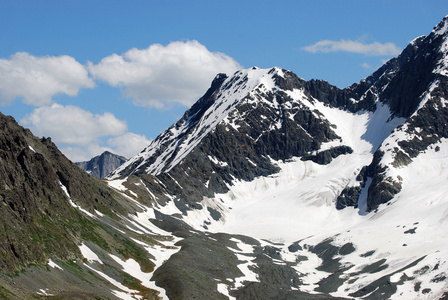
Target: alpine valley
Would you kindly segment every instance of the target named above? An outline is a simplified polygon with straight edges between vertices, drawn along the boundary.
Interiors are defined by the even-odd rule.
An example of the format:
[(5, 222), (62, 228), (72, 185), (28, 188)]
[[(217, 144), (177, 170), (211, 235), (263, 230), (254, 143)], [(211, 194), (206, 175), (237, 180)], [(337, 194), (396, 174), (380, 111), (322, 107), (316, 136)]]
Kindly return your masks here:
[(65, 158), (49, 138), (38, 139), (11, 118), (0, 114), (0, 268), (0, 297), (7, 299), (413, 299), (448, 299), (448, 15), (426, 36), (418, 37), (407, 46), (399, 56), (390, 60), (370, 76), (342, 90), (321, 80), (305, 81), (290, 71), (276, 67), (269, 69), (249, 68), (230, 75), (218, 74), (205, 94), (175, 123), (138, 154), (117, 168), (104, 180), (96, 179)]

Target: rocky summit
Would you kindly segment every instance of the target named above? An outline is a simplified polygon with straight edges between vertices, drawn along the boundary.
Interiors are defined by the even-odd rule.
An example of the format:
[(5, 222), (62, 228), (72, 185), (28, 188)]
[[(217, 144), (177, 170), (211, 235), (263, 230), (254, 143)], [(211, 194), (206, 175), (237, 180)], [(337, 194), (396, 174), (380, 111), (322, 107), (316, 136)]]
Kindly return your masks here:
[(390, 60), (370, 76), (342, 90), (321, 80), (305, 81), (290, 71), (276, 67), (269, 69), (253, 68), (216, 76), (208, 90), (183, 116), (142, 151), (122, 164), (102, 181), (95, 179), (67, 160), (49, 139), (37, 139), (10, 118), (1, 115), (0, 198), (2, 202), (2, 231), (0, 292), (3, 298), (19, 299), (39, 297), (122, 299), (446, 299), (448, 295), (448, 201), (446, 197), (448, 172), (448, 20), (447, 16), (430, 33), (411, 42), (399, 56)]
[(125, 157), (114, 154), (108, 151), (106, 151), (99, 155), (93, 158), (88, 161), (80, 162), (76, 162), (75, 164), (93, 176), (100, 179), (104, 178), (121, 165), (127, 160)]

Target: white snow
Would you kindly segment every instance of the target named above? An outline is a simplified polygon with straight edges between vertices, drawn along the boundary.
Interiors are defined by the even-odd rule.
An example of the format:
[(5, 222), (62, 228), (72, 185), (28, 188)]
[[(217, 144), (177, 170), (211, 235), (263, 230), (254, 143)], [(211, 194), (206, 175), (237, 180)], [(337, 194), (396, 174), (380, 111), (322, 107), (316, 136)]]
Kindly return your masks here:
[(209, 155), (208, 157), (210, 160), (212, 162), (217, 165), (221, 167), (225, 167), (229, 165), (225, 162), (220, 161), (215, 157), (213, 157)]
[(48, 288), (44, 289), (40, 289), (37, 293), (38, 295), (47, 296), (53, 296), (53, 294), (48, 293), (49, 288), (48, 290)]
[[(142, 272), (139, 265), (135, 260), (131, 259), (124, 261), (117, 256), (111, 255), (114, 260), (122, 266), (123, 271), (142, 281), (142, 284), (147, 287), (158, 291), (160, 295), (157, 295), (163, 299), (168, 299), (165, 290), (159, 287), (151, 280), (153, 273), (159, 267), (174, 254), (180, 250), (180, 247), (174, 246), (181, 238), (174, 237), (168, 232), (161, 229), (154, 225), (150, 220), (155, 218), (154, 209), (141, 205), (135, 200), (128, 198), (141, 207), (143, 211), (130, 214), (127, 218), (123, 217), (121, 219), (133, 226), (128, 226), (128, 229), (143, 235), (155, 235), (169, 237), (153, 245), (147, 244), (136, 239), (131, 239), (135, 242), (143, 246), (147, 252), (153, 256), (152, 262), (155, 264), (154, 271), (149, 273)], [(171, 200), (170, 204), (163, 208), (167, 208), (169, 212), (173, 212), (173, 208), (168, 208), (168, 206), (175, 206)]]
[(50, 268), (54, 268), (62, 270), (64, 269), (62, 268), (50, 259), (48, 263), (48, 266), (52, 267)]
[[(384, 258), (388, 268), (375, 273), (364, 273), (353, 283), (344, 283), (333, 296), (346, 296), (381, 277), (390, 274), (403, 268), (420, 258), (426, 256), (423, 261), (393, 276), (391, 281), (398, 281), (403, 274), (414, 278), (400, 286), (393, 299), (407, 299), (415, 297), (414, 284), (421, 282), (421, 289), (430, 288), (433, 292), (422, 299), (436, 299), (447, 286), (446, 279), (438, 282), (433, 279), (448, 273), (448, 243), (448, 201), (446, 197), (448, 176), (448, 140), (443, 140), (437, 145), (440, 150), (430, 149), (416, 157), (412, 163), (400, 170), (400, 174), (403, 178), (403, 189), (394, 199), (390, 205), (381, 205), (376, 213), (370, 213), (363, 216), (355, 209), (348, 208), (338, 212), (331, 206), (323, 205), (317, 208), (315, 204), (307, 205), (307, 201), (313, 201), (317, 195), (311, 192), (317, 185), (307, 191), (295, 180), (281, 182), (280, 178), (291, 176), (291, 170), (298, 170), (303, 162), (295, 162), (290, 167), (289, 173), (285, 172), (285, 165), (277, 178), (258, 179), (251, 183), (239, 183), (231, 190), (235, 200), (226, 200), (236, 202), (231, 212), (226, 223), (214, 229), (235, 233), (245, 234), (259, 238), (286, 242), (282, 254), (283, 259), (294, 262), (296, 255), (306, 256), (308, 260), (300, 262), (295, 269), (304, 276), (302, 291), (312, 292), (319, 280), (330, 274), (315, 270), (322, 262), (313, 254), (303, 250), (295, 254), (289, 253), (286, 248), (290, 242), (300, 240), (304, 243), (312, 245), (332, 236), (334, 240), (333, 244), (341, 246), (349, 242), (354, 244), (356, 251), (341, 258), (341, 263), (352, 266), (347, 273), (359, 271), (366, 266)], [(425, 265), (430, 267), (426, 273), (415, 276)], [(360, 255), (370, 251), (376, 251), (373, 255), (365, 257)], [(319, 178), (323, 175), (318, 173), (314, 178)], [(251, 277), (249, 273), (245, 276)]]
[(108, 185), (117, 190), (120, 191), (124, 192), (129, 190), (124, 186), (123, 187), (123, 183), (127, 181), (127, 178), (123, 179), (108, 180), (107, 183)]
[[(236, 182), (227, 194), (216, 196), (232, 209), (228, 211), (225, 217), (225, 223), (216, 222), (209, 226), (210, 230), (244, 234), (258, 238), (286, 242), (292, 242), (326, 230), (336, 230), (341, 219), (349, 218), (350, 222), (355, 222), (359, 217), (356, 211), (350, 208), (342, 211), (336, 211), (334, 207), (334, 201), (347, 182), (346, 178), (352, 175), (352, 171), (357, 167), (351, 156), (342, 156), (335, 159), (330, 165), (322, 166), (306, 161), (297, 160), (286, 163), (277, 163), (282, 170), (275, 176), (264, 178), (258, 178), (251, 182)], [(343, 168), (348, 165), (351, 169)], [(187, 218), (187, 222), (191, 220)]]
[(92, 262), (97, 262), (101, 264), (103, 264), (103, 263), (99, 258), (88, 246), (83, 243), (83, 244), (80, 245), (79, 248), (84, 258), (86, 258), (89, 263)]
[(254, 254), (254, 250), (253, 246), (245, 244), (245, 243), (238, 239), (233, 238), (230, 240), (237, 243), (237, 249), (233, 248), (228, 248), (233, 251), (241, 263), (237, 265), (237, 266), (243, 274), (243, 276), (235, 278), (233, 289), (237, 289), (243, 286), (245, 281), (254, 282), (259, 282), (258, 275), (250, 268), (257, 268), (257, 264), (252, 261), (256, 258)]
[(142, 285), (149, 288), (153, 288), (153, 284), (150, 284), (150, 280), (152, 275), (153, 274), (149, 273), (142, 272), (140, 266), (138, 262), (131, 258), (125, 261), (124, 261), (117, 256), (110, 254), (110, 257), (122, 266), (124, 272), (140, 280)]
[[(314, 99), (308, 99), (301, 90), (286, 91), (289, 96), (312, 111), (319, 110), (334, 127), (334, 131), (341, 139), (325, 143), (319, 151), (342, 145), (351, 146), (353, 154), (341, 155), (326, 166), (294, 158), (287, 162), (273, 161), (282, 171), (271, 176), (256, 178), (250, 182), (234, 180), (227, 193), (201, 200), (202, 210), (190, 210), (182, 219), (198, 230), (203, 230), (206, 223), (209, 231), (246, 235), (259, 239), (284, 244), (280, 247), (283, 260), (294, 263), (298, 256), (305, 256), (308, 260), (298, 262), (294, 267), (301, 276), (303, 283), (299, 290), (313, 293), (319, 281), (330, 274), (315, 269), (322, 263), (320, 258), (305, 249), (294, 253), (289, 252), (288, 245), (299, 240), (302, 244), (315, 245), (330, 237), (337, 247), (351, 242), (356, 250), (347, 255), (339, 257), (342, 264), (350, 268), (340, 275), (345, 278), (384, 258), (388, 267), (376, 272), (364, 272), (355, 280), (347, 281), (332, 295), (344, 297), (362, 288), (381, 277), (391, 275), (391, 282), (399, 282), (403, 278), (408, 278), (391, 299), (407, 299), (416, 297), (415, 284), (420, 283), (421, 289), (431, 288), (432, 292), (424, 295), (420, 292), (421, 299), (436, 299), (447, 286), (446, 280), (437, 281), (433, 279), (448, 273), (448, 247), (446, 241), (448, 237), (448, 142), (444, 139), (438, 144), (418, 156), (406, 167), (390, 168), (389, 175), (402, 178), (402, 190), (390, 203), (380, 206), (376, 212), (367, 212), (367, 191), (372, 181), (368, 179), (359, 199), (357, 209), (349, 207), (339, 211), (335, 209), (335, 200), (345, 187), (360, 184), (355, 179), (362, 166), (370, 165), (374, 153), (379, 147), (386, 152), (381, 163), (389, 166), (393, 160), (393, 148), (397, 146), (399, 141), (413, 137), (405, 132), (406, 126), (403, 118), (392, 118), (388, 107), (378, 102), (375, 112), (362, 111), (356, 114), (326, 106)], [(134, 162), (150, 157), (162, 143), (170, 139), (173, 141), (155, 163), (146, 170), (155, 175), (165, 167), (172, 168), (200, 142), (202, 138), (220, 122), (225, 122), (238, 131), (238, 127), (228, 117), (228, 112), (255, 87), (268, 90), (274, 88), (272, 79), (262, 68), (240, 71), (240, 80), (247, 76), (247, 81), (241, 81), (241, 85), (229, 90), (225, 89), (230, 79), (223, 84), (223, 90), (219, 96), (222, 100), (213, 104), (193, 132), (185, 136), (181, 144), (175, 143), (176, 137), (186, 132), (187, 127), (171, 128), (166, 139), (153, 144), (135, 158)], [(218, 291), (229, 297), (230, 288), (239, 288), (244, 281), (258, 281), (254, 262), (253, 247), (235, 239), (239, 249), (232, 249), (242, 263), (237, 266), (244, 275), (235, 281), (217, 282)], [(154, 217), (154, 211), (149, 209), (128, 219), (139, 232), (160, 233), (148, 220)], [(178, 249), (166, 252), (166, 247), (145, 247), (151, 254), (155, 254), (158, 266)], [(183, 215), (171, 200), (164, 206), (156, 208), (164, 214)], [(136, 275), (144, 276), (131, 267), (132, 262), (122, 262), (123, 268)], [(221, 213), (221, 218), (217, 221), (211, 218), (208, 207)], [(438, 82), (434, 82), (428, 94), (421, 98), (423, 106)], [(165, 158), (173, 154), (176, 148), (175, 158), (168, 166), (164, 164)], [(209, 160), (218, 165), (227, 165), (210, 155)], [(426, 258), (412, 267), (402, 270), (423, 256)], [(122, 189), (120, 181), (115, 181), (116, 189)], [(394, 130), (402, 124), (401, 130)], [(422, 271), (427, 265), (428, 271)], [(369, 252), (373, 255), (363, 255)]]
[(229, 300), (233, 300), (236, 299), (236, 298), (229, 295), (229, 286), (227, 284), (223, 283), (217, 283), (217, 291), (222, 294), (228, 297)]
[(78, 205), (72, 200), (70, 195), (66, 187), (60, 182), (59, 183), (61, 188), (67, 196), (69, 199), (69, 203), (75, 208), (76, 208), (88, 216), (92, 218), (96, 218), (96, 216), (92, 214)]
[(122, 291), (114, 291), (112, 292), (118, 296), (119, 294), (121, 299), (123, 299), (127, 300), (128, 299), (133, 300), (138, 299), (142, 299), (142, 297), (138, 295), (138, 291), (134, 290), (131, 289), (123, 285), (119, 282), (111, 277), (105, 274), (105, 273), (95, 269), (89, 265), (85, 264), (85, 266), (102, 277), (110, 283), (121, 290)]

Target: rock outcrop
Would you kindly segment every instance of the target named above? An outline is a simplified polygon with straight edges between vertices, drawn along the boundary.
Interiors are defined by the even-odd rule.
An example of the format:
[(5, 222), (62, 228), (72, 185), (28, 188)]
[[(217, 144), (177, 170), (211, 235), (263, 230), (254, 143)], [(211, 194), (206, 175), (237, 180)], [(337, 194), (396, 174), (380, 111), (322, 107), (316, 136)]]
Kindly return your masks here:
[(95, 157), (88, 161), (82, 162), (76, 162), (75, 164), (93, 176), (100, 179), (104, 178), (113, 171), (121, 165), (127, 160), (125, 157), (114, 154), (108, 151), (104, 151), (101, 155)]

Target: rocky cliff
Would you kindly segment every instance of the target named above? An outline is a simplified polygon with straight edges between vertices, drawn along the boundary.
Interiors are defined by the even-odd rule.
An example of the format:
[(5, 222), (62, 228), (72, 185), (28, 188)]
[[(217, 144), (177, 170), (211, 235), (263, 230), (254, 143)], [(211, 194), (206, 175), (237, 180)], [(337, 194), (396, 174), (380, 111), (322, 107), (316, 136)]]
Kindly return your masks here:
[[(124, 227), (117, 215), (125, 216), (130, 213), (141, 212), (141, 208), (100, 181), (93, 178), (67, 159), (57, 148), (50, 138), (37, 139), (30, 131), (19, 126), (14, 119), (0, 113), (0, 272), (0, 299), (28, 299), (45, 295), (48, 289), (53, 296), (63, 299), (116, 298), (112, 292), (116, 287), (84, 264), (87, 249), (93, 248), (104, 259), (101, 263), (103, 272), (115, 280), (135, 289), (133, 293), (143, 295), (155, 299), (158, 292), (140, 285), (139, 280), (128, 275), (108, 255), (113, 254), (124, 260), (132, 258), (146, 273), (154, 267), (143, 247), (132, 239), (133, 232)], [(155, 235), (151, 240), (145, 239), (141, 243), (148, 245), (156, 244)]]
[(114, 154), (108, 151), (104, 151), (101, 155), (95, 157), (88, 161), (82, 162), (76, 162), (75, 164), (93, 176), (97, 178), (102, 179), (121, 165), (127, 160), (125, 157)]
[(338, 200), (339, 207), (350, 205), (357, 206), (358, 196), (368, 177), (372, 177), (372, 181), (368, 188), (368, 206), (370, 210), (377, 208), (379, 204), (389, 202), (401, 189), (401, 181), (398, 169), (409, 164), (417, 155), (434, 146), (447, 136), (447, 110), (446, 105), (448, 81), (447, 77), (448, 33), (447, 27), (448, 19), (444, 18), (434, 29), (430, 35), (417, 38), (406, 48), (400, 56), (391, 60), (364, 81), (373, 85), (380, 101), (387, 104), (391, 111), (393, 116), (403, 117), (405, 121), (403, 125), (396, 128), (376, 152), (372, 163), (358, 177), (360, 185), (356, 187), (351, 187), (343, 191)]

